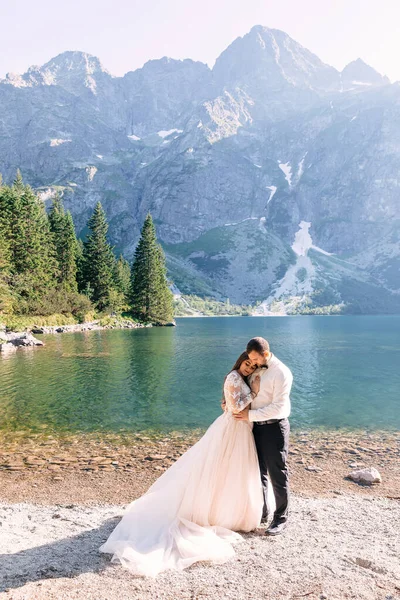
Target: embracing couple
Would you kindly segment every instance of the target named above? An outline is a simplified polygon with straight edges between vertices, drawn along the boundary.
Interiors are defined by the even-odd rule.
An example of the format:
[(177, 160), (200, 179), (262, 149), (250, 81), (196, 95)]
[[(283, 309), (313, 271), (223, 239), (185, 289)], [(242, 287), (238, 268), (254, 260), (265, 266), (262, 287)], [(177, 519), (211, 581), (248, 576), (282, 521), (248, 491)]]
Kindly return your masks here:
[(257, 336), (248, 342), (246, 352), (242, 353), (225, 379), (222, 405), (224, 413), (215, 420), (201, 439), (176, 461), (149, 489), (146, 494), (129, 505), (122, 519), (99, 551), (113, 554), (113, 560), (120, 562), (135, 574), (153, 576), (167, 569), (181, 570), (198, 561), (224, 562), (234, 555), (233, 544), (243, 539), (238, 532), (250, 532), (271, 519), (265, 534), (273, 536), (282, 533), (287, 523), (289, 494), (287, 462), (289, 434), (290, 395), (292, 375), (289, 369), (271, 353), (267, 340)]

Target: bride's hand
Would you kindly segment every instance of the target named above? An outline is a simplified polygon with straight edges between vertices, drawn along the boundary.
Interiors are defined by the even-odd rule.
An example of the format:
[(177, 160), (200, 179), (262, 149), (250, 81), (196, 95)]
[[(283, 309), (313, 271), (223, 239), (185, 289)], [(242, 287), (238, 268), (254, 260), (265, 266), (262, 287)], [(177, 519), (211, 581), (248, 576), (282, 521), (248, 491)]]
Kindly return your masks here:
[(259, 395), (258, 394), (260, 390), (260, 376), (258, 375), (256, 375), (252, 381), (250, 385), (251, 389), (251, 391), (257, 395)]

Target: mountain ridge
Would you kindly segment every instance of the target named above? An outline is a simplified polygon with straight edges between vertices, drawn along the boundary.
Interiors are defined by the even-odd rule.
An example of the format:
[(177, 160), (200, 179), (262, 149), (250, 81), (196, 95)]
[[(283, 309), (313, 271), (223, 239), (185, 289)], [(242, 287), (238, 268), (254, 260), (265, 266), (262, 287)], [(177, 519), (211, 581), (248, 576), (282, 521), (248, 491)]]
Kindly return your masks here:
[[(191, 281), (193, 294), (209, 293), (241, 303), (278, 303), (276, 291), (290, 297), (299, 293), (312, 305), (321, 299), (321, 290), (326, 290), (326, 298), (340, 304), (349, 288), (355, 297), (380, 285), (388, 307), (400, 292), (398, 219), (399, 215), (400, 121), (400, 88), (357, 58), (339, 73), (281, 31), (255, 25), (248, 34), (233, 41), (212, 67), (190, 59), (155, 59), (119, 78), (109, 74), (97, 57), (77, 51), (64, 53), (16, 78), (0, 81), (0, 160), (5, 181), (12, 179), (18, 166), (46, 204), (57, 191), (73, 214), (79, 233), (98, 199), (108, 213), (111, 240), (128, 258), (132, 256), (145, 214), (152, 212), (160, 239), (167, 249), (170, 276), (190, 291), (184, 280)], [(314, 250), (310, 247), (296, 270), (292, 247), (303, 223), (307, 223)], [(254, 277), (254, 262), (264, 267)], [(251, 291), (246, 290), (246, 278), (253, 283)], [(335, 276), (352, 284), (335, 283)], [(268, 256), (264, 259), (255, 239)], [(344, 269), (343, 259), (353, 266)]]
[(91, 62), (96, 64), (96, 70), (105, 73), (114, 79), (122, 79), (129, 74), (134, 73), (143, 69), (150, 64), (160, 63), (161, 64), (190, 62), (199, 64), (204, 66), (212, 72), (221, 56), (232, 46), (236, 44), (240, 44), (245, 38), (256, 34), (261, 40), (261, 44), (265, 44), (265, 41), (261, 39), (261, 35), (266, 33), (278, 36), (300, 48), (308, 55), (313, 57), (322, 65), (339, 74), (344, 72), (349, 66), (354, 65), (359, 66), (361, 64), (369, 70), (389, 82), (387, 76), (381, 74), (359, 57), (351, 61), (340, 71), (334, 67), (320, 60), (317, 55), (313, 53), (299, 43), (294, 40), (286, 33), (282, 30), (261, 25), (254, 25), (248, 33), (237, 37), (217, 58), (212, 68), (202, 61), (197, 61), (190, 58), (180, 59), (176, 59), (172, 57), (164, 56), (157, 59), (150, 59), (143, 64), (143, 66), (127, 72), (120, 76), (115, 75), (103, 66), (100, 60), (97, 56), (82, 50), (66, 50), (51, 58), (42, 65), (32, 65), (23, 73), (9, 72), (4, 78), (0, 78), (0, 83), (9, 83), (13, 85), (13, 80), (21, 78), (35, 72), (48, 69), (53, 65), (62, 61), (66, 62), (68, 58), (76, 58), (87, 63)]

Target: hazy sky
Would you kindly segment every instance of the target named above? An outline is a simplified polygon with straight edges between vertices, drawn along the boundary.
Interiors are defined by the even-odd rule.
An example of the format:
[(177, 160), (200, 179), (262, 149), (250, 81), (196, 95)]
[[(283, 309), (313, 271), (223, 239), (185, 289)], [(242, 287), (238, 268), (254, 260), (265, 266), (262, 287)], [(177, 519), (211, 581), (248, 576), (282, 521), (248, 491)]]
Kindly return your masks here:
[(164, 56), (200, 60), (212, 66), (216, 58), (236, 37), (244, 35), (256, 24), (281, 29), (317, 55), (325, 62), (341, 69), (350, 61), (359, 57), (392, 80), (400, 80), (400, 0), (67, 0), (1, 0), (0, 78), (8, 72), (23, 73), (32, 64), (41, 65), (64, 50), (82, 50), (98, 56), (103, 64), (112, 74), (119, 75), (142, 66), (147, 60)]

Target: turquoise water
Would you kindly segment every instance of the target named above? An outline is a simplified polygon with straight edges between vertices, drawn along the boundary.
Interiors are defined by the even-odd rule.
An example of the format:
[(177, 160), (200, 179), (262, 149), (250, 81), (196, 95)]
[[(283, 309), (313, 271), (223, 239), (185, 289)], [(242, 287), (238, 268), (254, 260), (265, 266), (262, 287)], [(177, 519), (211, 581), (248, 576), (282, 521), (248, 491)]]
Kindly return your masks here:
[(119, 330), (43, 336), (46, 347), (19, 352), (0, 360), (0, 429), (40, 431), (44, 428), (63, 432), (155, 429), (163, 430), (206, 427), (220, 414), (221, 389), (224, 377), (250, 337), (260, 334), (269, 340), (273, 352), (290, 367), (294, 375), (291, 424), (295, 428), (400, 429), (400, 316), (369, 316), (255, 318), (197, 318), (179, 319), (177, 328), (158, 328), (134, 330)]

